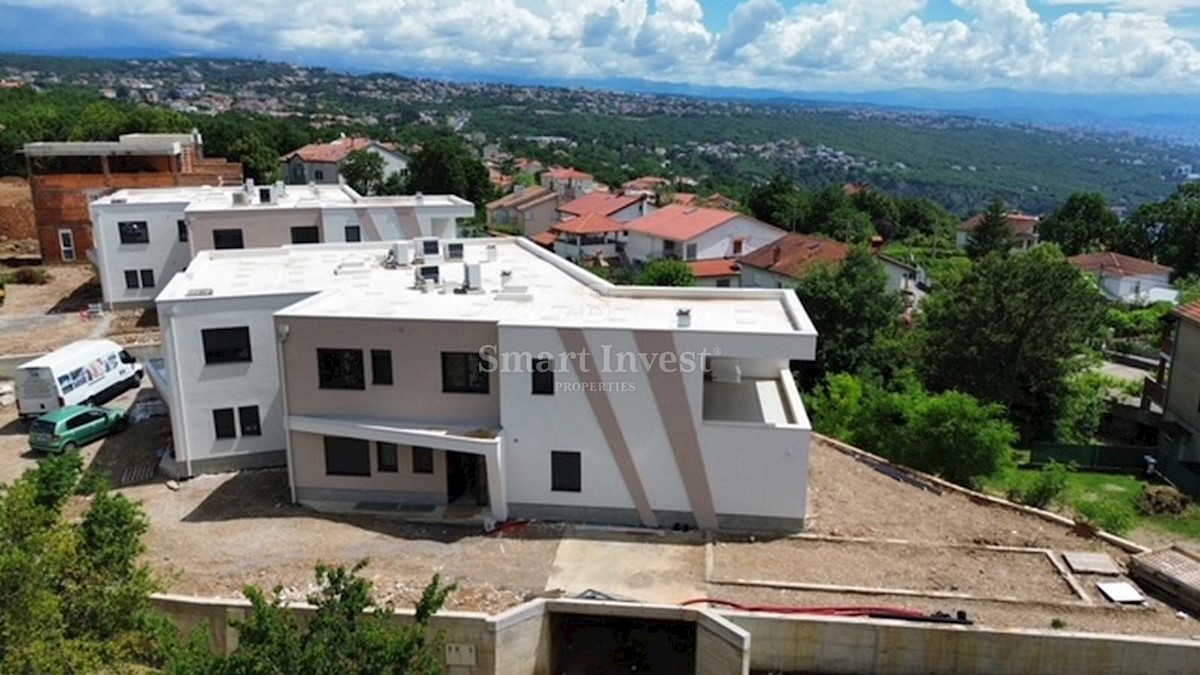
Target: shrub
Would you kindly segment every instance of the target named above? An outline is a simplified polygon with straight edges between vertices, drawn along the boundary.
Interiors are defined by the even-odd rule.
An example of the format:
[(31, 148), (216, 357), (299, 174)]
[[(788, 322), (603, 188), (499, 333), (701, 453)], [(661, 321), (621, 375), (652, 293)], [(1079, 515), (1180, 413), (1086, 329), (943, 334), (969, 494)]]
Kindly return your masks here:
[(1179, 516), (1186, 514), (1191, 504), (1191, 499), (1172, 486), (1147, 485), (1137, 499), (1137, 509), (1145, 515), (1156, 515)]
[(43, 285), (49, 282), (51, 277), (48, 271), (43, 268), (31, 267), (21, 267), (14, 272), (8, 275), (8, 282), (13, 284), (34, 285)]
[(1035, 474), (1024, 484), (1016, 487), (1008, 493), (1010, 498), (1020, 503), (1037, 508), (1044, 508), (1059, 498), (1066, 488), (1072, 467), (1055, 461), (1052, 461)]
[(1111, 500), (1109, 501), (1099, 500), (1090, 502), (1084, 502), (1077, 505), (1076, 510), (1082, 519), (1100, 529), (1116, 534), (1121, 534), (1130, 529), (1137, 518), (1137, 513), (1132, 504), (1128, 502)]

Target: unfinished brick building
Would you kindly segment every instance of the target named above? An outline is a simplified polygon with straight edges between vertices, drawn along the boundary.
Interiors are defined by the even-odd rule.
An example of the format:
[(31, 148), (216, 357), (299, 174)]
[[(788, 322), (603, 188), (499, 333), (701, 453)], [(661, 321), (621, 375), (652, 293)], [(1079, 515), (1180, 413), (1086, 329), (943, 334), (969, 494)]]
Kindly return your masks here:
[(39, 243), (44, 262), (49, 264), (82, 261), (93, 246), (89, 207), (90, 201), (120, 189), (233, 184), (242, 183), (242, 164), (219, 159), (208, 159), (203, 156), (202, 139), (197, 131), (190, 134), (125, 134), (114, 142), (42, 142), (26, 144), (24, 149), (29, 175)]

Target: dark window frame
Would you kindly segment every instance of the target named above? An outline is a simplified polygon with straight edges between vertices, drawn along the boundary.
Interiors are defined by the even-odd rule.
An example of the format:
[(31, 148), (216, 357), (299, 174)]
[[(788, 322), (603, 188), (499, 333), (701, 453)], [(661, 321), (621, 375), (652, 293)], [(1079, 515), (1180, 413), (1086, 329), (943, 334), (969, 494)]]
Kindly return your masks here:
[[(201, 330), (202, 347), (204, 354), (205, 364), (210, 365), (249, 362), (253, 362), (253, 350), (250, 333), (248, 326), (234, 326), (232, 327), (224, 327), (206, 328)], [(210, 345), (209, 340), (214, 341), (232, 337), (235, 333), (240, 337), (244, 334), (244, 348), (239, 344), (229, 346), (233, 343), (221, 345)], [(237, 342), (241, 342), (240, 338)]]
[(383, 349), (371, 349), (370, 353), (371, 365), (372, 385), (394, 385), (394, 375), (392, 355), (391, 350)]
[(149, 269), (143, 269), (138, 271), (142, 288), (155, 288), (155, 282), (153, 270)]
[(221, 408), (212, 410), (215, 437), (219, 440), (237, 438), (237, 422), (234, 408)]
[(344, 227), (344, 238), (347, 243), (357, 243), (362, 241), (362, 237), (361, 226), (357, 225), (348, 225)]
[(381, 473), (399, 473), (398, 447), (397, 443), (383, 442), (376, 442), (377, 469)]
[[(536, 358), (531, 360), (531, 395), (553, 395), (555, 392), (555, 372), (553, 368), (553, 359), (547, 358)], [(542, 366), (543, 363), (550, 365), (546, 366)]]
[(435, 466), (432, 448), (418, 446), (411, 447), (412, 474), (431, 475), (435, 473)]
[[(213, 244), (215, 250), (239, 250), (245, 248), (244, 235), (242, 228), (222, 228), (212, 230)], [(232, 237), (236, 232), (237, 246), (227, 245), (232, 242), (222, 242), (223, 237)]]
[(128, 290), (135, 290), (140, 289), (140, 275), (138, 270), (124, 270), (124, 276), (126, 288)]
[[(348, 476), (359, 477), (372, 475), (371, 464), (370, 442), (366, 440), (346, 437), (332, 436), (323, 436), (325, 467), (325, 476)], [(351, 456), (351, 451), (356, 453), (361, 450), (361, 456)], [(332, 457), (335, 461), (331, 462)]]
[[(320, 228), (317, 226), (293, 226), (290, 229), (291, 244), (296, 245), (315, 244), (320, 243)], [(297, 240), (297, 233), (303, 235), (300, 241)]]
[(556, 451), (551, 451), (551, 492), (573, 492), (578, 493), (582, 492), (582, 453), (574, 451)]
[[(477, 353), (465, 352), (441, 352), (442, 383), (442, 393), (453, 393), (490, 394), (490, 373), (483, 370), (483, 361)], [(474, 374), (480, 376), (478, 380), (472, 382), (472, 363), (476, 371)], [(465, 363), (458, 367), (454, 362), (460, 358), (465, 359)], [(452, 371), (460, 369), (461, 373), (452, 373)], [(457, 378), (458, 374), (462, 374), (462, 378)], [(448, 377), (455, 374), (454, 378)]]
[(185, 243), (189, 241), (189, 233), (186, 220), (177, 220), (177, 229), (178, 241), (181, 243)]
[(117, 223), (119, 238), (121, 244), (148, 244), (150, 240), (149, 235), (148, 221), (120, 221)]
[(241, 436), (261, 436), (262, 432), (261, 419), (258, 405), (251, 406), (239, 406), (237, 409), (238, 427)]
[[(318, 389), (331, 390), (365, 390), (366, 386), (365, 371), (362, 349), (337, 348), (317, 348)], [(330, 373), (330, 368), (337, 369), (346, 369), (341, 373)], [(342, 359), (342, 363), (337, 363), (334, 359)]]

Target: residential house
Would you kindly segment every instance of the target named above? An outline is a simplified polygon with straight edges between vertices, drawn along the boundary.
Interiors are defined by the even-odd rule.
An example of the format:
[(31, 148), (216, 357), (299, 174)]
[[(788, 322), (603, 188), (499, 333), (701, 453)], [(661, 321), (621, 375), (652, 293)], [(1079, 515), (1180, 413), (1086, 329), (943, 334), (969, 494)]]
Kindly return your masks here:
[(384, 162), (384, 178), (396, 174), (407, 176), (409, 159), (393, 145), (382, 143), (364, 137), (348, 137), (344, 136), (327, 143), (315, 143), (307, 145), (288, 153), (281, 158), (283, 177), (288, 184), (336, 184), (341, 182), (340, 166), (356, 151), (366, 151), (380, 156)]
[(643, 262), (658, 258), (678, 258), (688, 261), (738, 257), (778, 239), (786, 234), (780, 229), (740, 213), (716, 209), (670, 204), (626, 224), (629, 234), (627, 254), (635, 262)]
[(623, 223), (636, 219), (654, 211), (655, 207), (645, 195), (614, 194), (600, 191), (596, 191), (567, 202), (557, 208), (560, 220), (564, 221), (591, 213), (596, 213)]
[(826, 237), (797, 233), (790, 233), (766, 245), (755, 249), (737, 258), (741, 268), (741, 286), (746, 287), (769, 288), (791, 288), (799, 280), (821, 266), (839, 266), (852, 248), (847, 244)]
[(814, 358), (816, 331), (794, 293), (772, 289), (651, 288), (614, 286), (522, 238), (292, 246), (261, 250), (201, 252), (184, 273), (175, 276), (157, 300), (165, 354), (148, 369), (172, 417), (173, 453), (163, 462), (171, 473), (189, 475), (254, 466), (286, 466), (291, 500), (318, 509), (429, 509), (432, 517), (449, 504), (499, 520), (529, 518), (668, 528), (687, 525), (710, 529), (795, 531), (805, 525), (811, 428), (788, 363)]
[(487, 224), (519, 228), (524, 236), (533, 237), (549, 230), (558, 220), (557, 208), (561, 200), (560, 195), (547, 188), (539, 186), (525, 187), (518, 184), (513, 192), (487, 204)]
[(1163, 412), (1160, 426), (1160, 447), (1163, 454), (1158, 459), (1180, 462), (1194, 471), (1200, 468), (1200, 301), (1174, 308), (1172, 316), (1174, 322), (1162, 345), (1160, 362), (1154, 375), (1145, 379), (1142, 407), (1147, 409), (1160, 405)]
[(1178, 291), (1171, 287), (1170, 279), (1174, 269), (1153, 262), (1114, 252), (1099, 253), (1078, 255), (1068, 259), (1074, 266), (1084, 273), (1095, 277), (1102, 294), (1109, 300), (1128, 304), (1141, 305), (1157, 302), (1177, 302)]
[(691, 269), (695, 278), (697, 286), (706, 287), (742, 287), (741, 272), (741, 265), (737, 260), (728, 258), (711, 259), (690, 261), (687, 263)]
[(698, 205), (710, 208), (734, 211), (739, 209), (740, 205), (736, 200), (718, 193), (714, 193), (706, 197), (700, 197)]
[(603, 214), (593, 212), (556, 223), (549, 231), (533, 237), (534, 241), (553, 251), (560, 256), (577, 264), (588, 260), (609, 259), (618, 257), (624, 250), (627, 238), (625, 224)]
[(636, 195), (653, 197), (658, 191), (671, 186), (671, 181), (665, 178), (656, 176), (645, 176), (628, 181), (622, 185), (623, 192), (628, 195)]
[(568, 201), (597, 190), (597, 185), (593, 175), (570, 167), (562, 167), (556, 165), (542, 172), (540, 176), (540, 185), (554, 192)]
[(242, 182), (242, 164), (204, 157), (202, 136), (196, 131), (189, 134), (124, 134), (116, 142), (41, 142), (25, 144), (23, 151), (26, 160), (38, 238), (43, 261), (49, 264), (81, 262), (93, 247), (89, 205), (93, 200), (121, 189), (238, 184)]
[[(1039, 240), (1038, 229), (1041, 217), (1014, 212), (1006, 215), (1006, 219), (1013, 230), (1015, 238), (1014, 251), (1024, 251), (1036, 246)], [(959, 225), (956, 237), (956, 243), (959, 249), (965, 249), (971, 239), (971, 235), (983, 220), (985, 214), (978, 214), (964, 221)]]
[(189, 187), (119, 191), (90, 204), (94, 250), (90, 253), (97, 267), (104, 303), (109, 307), (149, 304), (173, 275), (184, 270), (199, 252), (214, 249), (275, 247), (290, 244), (371, 241), (428, 236), (455, 237), (458, 233), (457, 220), (474, 216), (473, 204), (455, 196), (424, 195), (391, 197), (362, 197), (345, 185), (287, 186), (281, 183), (259, 187), (249, 181), (244, 185), (232, 187)]

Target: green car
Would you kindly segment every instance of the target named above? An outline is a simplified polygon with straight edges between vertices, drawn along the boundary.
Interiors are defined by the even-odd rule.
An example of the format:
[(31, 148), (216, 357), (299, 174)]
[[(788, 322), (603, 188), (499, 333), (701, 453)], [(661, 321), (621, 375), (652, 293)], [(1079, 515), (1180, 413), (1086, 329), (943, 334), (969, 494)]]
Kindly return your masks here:
[(30, 427), (29, 438), (30, 447), (35, 450), (52, 453), (70, 451), (110, 434), (122, 431), (128, 426), (128, 419), (125, 411), (82, 405), (65, 406), (45, 414), (35, 420)]

